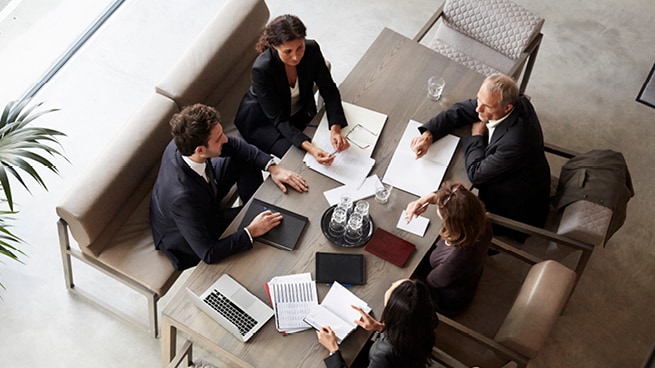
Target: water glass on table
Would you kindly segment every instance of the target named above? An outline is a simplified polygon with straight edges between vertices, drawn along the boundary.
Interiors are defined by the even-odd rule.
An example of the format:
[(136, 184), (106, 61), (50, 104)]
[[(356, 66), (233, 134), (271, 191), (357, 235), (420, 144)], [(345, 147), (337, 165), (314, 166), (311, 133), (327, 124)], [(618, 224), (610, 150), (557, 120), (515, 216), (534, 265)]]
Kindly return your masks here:
[(433, 100), (438, 101), (441, 97), (443, 91), (446, 84), (445, 80), (443, 78), (436, 76), (431, 76), (428, 80), (428, 97)]
[(380, 182), (376, 184), (375, 197), (376, 202), (383, 204), (387, 203), (390, 196), (391, 191), (393, 187), (390, 183), (386, 183)]

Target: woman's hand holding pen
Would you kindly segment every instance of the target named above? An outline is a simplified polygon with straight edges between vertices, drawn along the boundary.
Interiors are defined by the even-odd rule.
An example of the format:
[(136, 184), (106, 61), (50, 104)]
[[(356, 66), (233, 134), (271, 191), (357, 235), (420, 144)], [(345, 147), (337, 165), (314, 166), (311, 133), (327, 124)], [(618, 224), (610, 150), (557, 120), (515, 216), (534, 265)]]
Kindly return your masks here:
[(316, 146), (308, 141), (304, 141), (301, 147), (310, 154), (311, 154), (318, 163), (328, 166), (334, 161), (335, 155), (334, 153), (329, 153)]
[(428, 206), (432, 203), (432, 198), (434, 194), (430, 194), (422, 197), (415, 201), (410, 202), (407, 206), (405, 213), (407, 223), (411, 222), (412, 219), (418, 216), (426, 211)]

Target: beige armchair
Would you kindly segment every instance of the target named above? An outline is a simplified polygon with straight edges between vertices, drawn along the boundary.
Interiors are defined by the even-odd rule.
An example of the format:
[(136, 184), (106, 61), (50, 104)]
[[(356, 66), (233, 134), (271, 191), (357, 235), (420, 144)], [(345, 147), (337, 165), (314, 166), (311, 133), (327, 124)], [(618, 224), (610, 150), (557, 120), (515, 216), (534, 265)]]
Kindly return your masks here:
[[(595, 150), (580, 154), (547, 143), (544, 148), (548, 155), (564, 160), (560, 177), (553, 177), (553, 202), (546, 225), (542, 228), (532, 226), (490, 213), (489, 217), (492, 222), (530, 235), (523, 244), (518, 244), (510, 239), (495, 237), (493, 241), (493, 247), (502, 250), (514, 252), (525, 261), (533, 264), (546, 259), (557, 260), (576, 271), (575, 289), (595, 249), (605, 245), (609, 239), (624, 223), (628, 200), (634, 195), (630, 175), (625, 160), (620, 153), (607, 150)], [(572, 187), (576, 192), (570, 195), (566, 187)], [(593, 198), (593, 193), (605, 193), (601, 196)]]
[[(455, 61), (487, 76), (496, 73), (502, 73), (510, 76), (519, 83), (521, 94), (525, 91), (529, 80), (542, 38), (541, 29), (545, 20), (509, 0), (446, 0), (413, 39), (420, 43), (429, 32), (435, 36), (427, 43), (429, 47)], [(435, 25), (437, 30), (431, 31)]]
[[(471, 307), (468, 311), (454, 319), (439, 315), (440, 323), (436, 330), (436, 348), (442, 354), (437, 356), (438, 363), (452, 367), (468, 366), (493, 367), (502, 367), (511, 361), (519, 367), (526, 367), (529, 361), (535, 357), (545, 344), (570, 295), (575, 279), (575, 272), (555, 261), (549, 260), (534, 265), (530, 268), (513, 301), (507, 306), (508, 299), (502, 287), (500, 293), (496, 283), (508, 284), (496, 264), (485, 267), (485, 272)], [(505, 272), (513, 268), (501, 267)], [(442, 359), (446, 353), (449, 359)]]

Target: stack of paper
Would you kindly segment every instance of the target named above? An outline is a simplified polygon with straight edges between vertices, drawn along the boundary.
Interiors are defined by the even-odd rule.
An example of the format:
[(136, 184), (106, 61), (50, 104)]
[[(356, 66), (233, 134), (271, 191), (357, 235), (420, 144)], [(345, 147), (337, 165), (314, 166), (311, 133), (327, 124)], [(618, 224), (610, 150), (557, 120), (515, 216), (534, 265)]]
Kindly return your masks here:
[(415, 159), (415, 154), (411, 149), (412, 138), (420, 136), (418, 128), (421, 124), (411, 119), (395, 151), (382, 181), (389, 183), (395, 187), (418, 196), (422, 196), (438, 190), (459, 141), (459, 138), (453, 135), (448, 135), (433, 143), (426, 154), (419, 159)]
[(365, 312), (369, 313), (371, 309), (368, 304), (337, 282), (334, 282), (328, 293), (321, 304), (313, 308), (309, 314), (305, 317), (305, 321), (314, 328), (318, 330), (325, 326), (329, 326), (335, 333), (339, 345), (358, 325), (354, 322), (362, 317), (360, 313), (351, 306), (354, 305), (362, 308)]
[(284, 333), (292, 333), (308, 329), (310, 326), (304, 322), (304, 318), (314, 307), (318, 305), (318, 300), (315, 281), (312, 280), (310, 273), (299, 274), (275, 277), (265, 284), (266, 289), (274, 311), (277, 330)]

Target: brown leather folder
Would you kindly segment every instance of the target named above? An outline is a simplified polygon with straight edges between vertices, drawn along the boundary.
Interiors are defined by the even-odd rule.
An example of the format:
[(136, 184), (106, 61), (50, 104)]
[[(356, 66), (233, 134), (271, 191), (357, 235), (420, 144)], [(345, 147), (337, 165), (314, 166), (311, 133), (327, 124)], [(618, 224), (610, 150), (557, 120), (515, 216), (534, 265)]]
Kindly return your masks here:
[(385, 230), (378, 227), (375, 230), (371, 238), (367, 243), (364, 249), (369, 252), (399, 267), (403, 267), (412, 252), (416, 249), (415, 245)]

